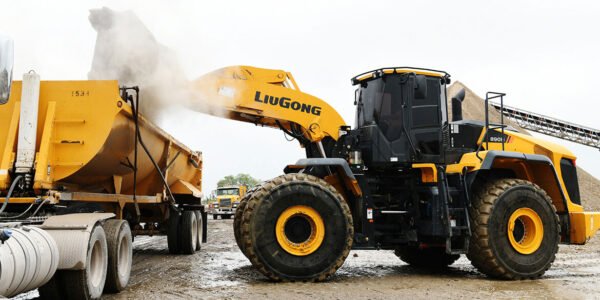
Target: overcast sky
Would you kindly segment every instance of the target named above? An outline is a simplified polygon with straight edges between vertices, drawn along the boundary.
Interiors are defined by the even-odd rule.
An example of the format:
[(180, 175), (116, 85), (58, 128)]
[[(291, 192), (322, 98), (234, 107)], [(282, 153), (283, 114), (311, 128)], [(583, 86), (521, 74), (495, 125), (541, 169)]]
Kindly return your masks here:
[[(292, 71), (302, 90), (326, 100), (352, 125), (354, 120), (353, 89), (349, 79), (360, 72), (386, 66), (417, 66), (444, 70), (482, 96), (489, 90), (507, 92), (506, 104), (600, 129), (600, 105), (598, 97), (600, 2), (593, 1), (290, 1), (2, 1), (0, 12), (0, 33), (15, 39), (15, 80), (32, 68), (46, 80), (69, 80), (86, 79), (91, 63), (96, 35), (88, 21), (88, 9), (105, 6), (118, 10), (133, 10), (161, 42), (175, 51), (190, 79), (224, 66), (241, 64)], [(188, 112), (184, 115), (177, 115), (161, 124), (171, 134), (192, 148), (204, 152), (204, 193), (214, 189), (217, 181), (225, 175), (247, 173), (264, 180), (281, 174), (284, 166), (305, 155), (296, 142), (287, 142), (280, 131)], [(600, 153), (596, 149), (561, 141), (579, 156), (578, 164), (600, 178)]]

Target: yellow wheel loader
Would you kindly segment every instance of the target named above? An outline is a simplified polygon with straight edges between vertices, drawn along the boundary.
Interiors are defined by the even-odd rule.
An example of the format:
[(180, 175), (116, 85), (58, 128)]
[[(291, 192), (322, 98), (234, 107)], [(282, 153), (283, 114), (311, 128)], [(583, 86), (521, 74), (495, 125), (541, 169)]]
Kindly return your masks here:
[[(392, 249), (404, 261), (415, 266), (445, 268), (465, 253), (477, 269), (493, 278), (510, 279), (538, 278), (550, 267), (560, 244), (583, 244), (600, 228), (600, 213), (585, 212), (580, 201), (574, 155), (564, 147), (520, 133), (504, 124), (491, 124), (486, 116), (486, 122), (462, 120), (461, 102), (464, 98), (464, 90), (453, 98), (452, 122), (448, 118), (446, 87), (450, 82), (450, 75), (443, 71), (404, 67), (382, 68), (354, 76), (356, 115), (355, 125), (352, 129), (333, 108), (321, 99), (302, 92), (289, 72), (236, 65), (203, 76), (194, 83), (197, 90), (227, 111), (227, 118), (279, 129), (297, 140), (306, 151), (306, 157), (284, 168), (284, 174), (261, 184), (244, 196), (234, 220), (234, 231), (241, 250), (261, 273), (276, 281), (320, 281), (335, 273), (352, 249)], [(488, 93), (488, 99), (503, 98), (504, 94)]]

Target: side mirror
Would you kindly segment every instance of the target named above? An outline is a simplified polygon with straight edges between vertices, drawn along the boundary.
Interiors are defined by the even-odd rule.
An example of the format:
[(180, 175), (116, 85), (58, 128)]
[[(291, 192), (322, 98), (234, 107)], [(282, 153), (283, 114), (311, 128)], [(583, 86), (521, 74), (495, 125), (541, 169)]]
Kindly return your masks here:
[(427, 77), (424, 75), (416, 75), (415, 78), (415, 85), (414, 90), (415, 88), (414, 98), (417, 99), (426, 99), (427, 97)]
[(0, 35), (0, 104), (4, 104), (7, 103), (9, 98), (12, 80), (13, 58), (13, 41), (6, 37)]

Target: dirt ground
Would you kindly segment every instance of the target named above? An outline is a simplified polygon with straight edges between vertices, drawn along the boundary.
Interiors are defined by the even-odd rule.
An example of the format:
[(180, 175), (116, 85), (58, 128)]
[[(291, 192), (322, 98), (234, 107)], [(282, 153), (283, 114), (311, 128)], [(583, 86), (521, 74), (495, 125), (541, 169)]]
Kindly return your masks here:
[(390, 251), (352, 251), (343, 267), (325, 283), (273, 283), (266, 280), (250, 263), (238, 249), (233, 236), (231, 220), (210, 220), (208, 224), (209, 242), (203, 245), (202, 251), (190, 256), (168, 255), (166, 237), (139, 237), (134, 241), (134, 264), (129, 287), (119, 294), (105, 296), (105, 299), (283, 299), (290, 296), (296, 299), (385, 299), (401, 297), (415, 299), (431, 298), (504, 299), (600, 299), (600, 236), (585, 246), (561, 246), (555, 262), (552, 267), (541, 279), (532, 281), (501, 281), (488, 279), (472, 267), (469, 261), (463, 257), (444, 272), (434, 273), (413, 268), (402, 262)]

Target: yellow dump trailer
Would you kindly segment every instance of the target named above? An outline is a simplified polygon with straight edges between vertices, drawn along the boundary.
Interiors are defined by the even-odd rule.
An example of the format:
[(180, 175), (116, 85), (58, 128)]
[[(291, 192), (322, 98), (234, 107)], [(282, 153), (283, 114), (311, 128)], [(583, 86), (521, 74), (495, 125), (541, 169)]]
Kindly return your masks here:
[(11, 82), (10, 95), (0, 108), (0, 295), (9, 297), (39, 287), (41, 296), (53, 298), (98, 298), (105, 292), (118, 292), (128, 284), (132, 258), (132, 237), (136, 235), (168, 235), (168, 248), (171, 253), (194, 254), (206, 238), (206, 214), (201, 203), (202, 153), (192, 151), (136, 113), (139, 90), (135, 88), (120, 88), (117, 81), (41, 81), (36, 73), (24, 74), (24, 80)]

